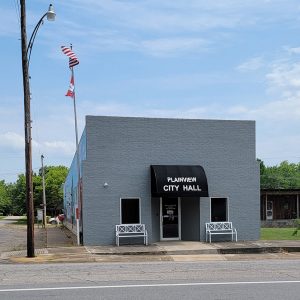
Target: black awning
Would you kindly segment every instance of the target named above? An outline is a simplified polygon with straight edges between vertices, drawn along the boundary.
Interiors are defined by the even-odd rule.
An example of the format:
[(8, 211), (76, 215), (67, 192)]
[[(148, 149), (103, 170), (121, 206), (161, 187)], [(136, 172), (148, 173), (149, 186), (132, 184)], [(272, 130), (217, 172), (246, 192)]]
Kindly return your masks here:
[(151, 165), (151, 191), (153, 197), (208, 197), (208, 188), (206, 175), (204, 171), (203, 167), (195, 165)]

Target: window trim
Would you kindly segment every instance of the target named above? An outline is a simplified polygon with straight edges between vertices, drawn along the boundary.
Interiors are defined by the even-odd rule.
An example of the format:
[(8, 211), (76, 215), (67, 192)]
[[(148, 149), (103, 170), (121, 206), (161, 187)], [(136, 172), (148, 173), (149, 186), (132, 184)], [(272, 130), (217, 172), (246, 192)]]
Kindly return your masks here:
[(230, 219), (229, 216), (229, 197), (223, 196), (225, 197), (210, 197), (209, 204), (210, 202), (209, 215), (209, 219), (211, 223), (212, 221), (212, 217), (211, 213), (212, 213), (211, 209), (212, 207), (211, 200), (213, 199), (217, 199), (221, 198), (222, 199), (226, 199), (226, 218), (228, 223)]
[(122, 199), (138, 199), (139, 201), (139, 223), (131, 223), (134, 224), (141, 224), (141, 198), (139, 197), (122, 197), (120, 198), (119, 207), (119, 217), (120, 223), (118, 224), (123, 224), (122, 221)]

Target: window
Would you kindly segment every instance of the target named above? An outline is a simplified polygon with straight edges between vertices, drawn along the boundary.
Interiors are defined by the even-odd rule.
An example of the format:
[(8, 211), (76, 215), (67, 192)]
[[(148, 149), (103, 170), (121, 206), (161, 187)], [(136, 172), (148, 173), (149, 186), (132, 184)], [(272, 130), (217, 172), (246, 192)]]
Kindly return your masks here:
[(228, 199), (226, 198), (211, 198), (211, 222), (221, 222), (228, 221), (227, 202)]
[(122, 199), (121, 200), (121, 224), (139, 224), (140, 222), (140, 199), (138, 198), (124, 198)]

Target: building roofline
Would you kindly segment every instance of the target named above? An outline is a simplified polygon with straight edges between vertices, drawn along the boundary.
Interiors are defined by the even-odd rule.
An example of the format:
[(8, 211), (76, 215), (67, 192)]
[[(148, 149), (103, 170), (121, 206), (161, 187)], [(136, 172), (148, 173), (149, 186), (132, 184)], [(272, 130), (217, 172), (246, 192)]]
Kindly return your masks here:
[(143, 120), (147, 119), (158, 120), (181, 120), (200, 121), (213, 121), (234, 122), (256, 122), (255, 120), (235, 119), (220, 119), (208, 118), (206, 119), (202, 118), (174, 117), (158, 117), (144, 116), (146, 117), (140, 116), (114, 116), (96, 115), (87, 115), (84, 117), (89, 118), (104, 118), (133, 119), (138, 119)]

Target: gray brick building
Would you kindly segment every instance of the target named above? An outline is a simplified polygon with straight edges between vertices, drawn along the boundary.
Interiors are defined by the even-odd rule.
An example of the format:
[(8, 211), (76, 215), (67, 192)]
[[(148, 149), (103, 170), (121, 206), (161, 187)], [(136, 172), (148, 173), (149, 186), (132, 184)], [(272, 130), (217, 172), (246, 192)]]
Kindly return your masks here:
[(78, 186), (77, 160), (75, 156), (64, 186), (64, 202), (67, 226), (76, 233), (77, 229), (76, 216), (76, 208), (78, 208), (79, 227), (84, 245), (107, 245), (115, 243), (115, 225), (125, 223), (142, 223), (146, 225), (150, 243), (162, 240), (170, 240), (177, 239), (189, 241), (205, 241), (205, 222), (214, 221), (231, 221), (238, 232), (239, 240), (259, 240), (260, 222), (259, 165), (256, 160), (255, 145), (255, 121), (205, 120), (91, 116), (87, 116), (85, 128), (80, 143), (80, 190)]

